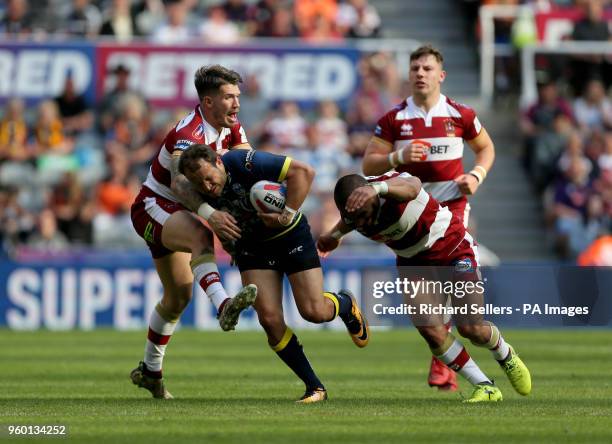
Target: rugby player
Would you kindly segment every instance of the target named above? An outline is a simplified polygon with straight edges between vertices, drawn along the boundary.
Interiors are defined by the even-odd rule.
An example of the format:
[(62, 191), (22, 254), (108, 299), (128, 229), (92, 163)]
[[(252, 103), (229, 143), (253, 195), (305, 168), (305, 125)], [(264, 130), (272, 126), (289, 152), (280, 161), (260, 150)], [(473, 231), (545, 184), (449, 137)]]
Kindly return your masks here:
[[(451, 267), (453, 280), (475, 281), (479, 274), (477, 246), (460, 219), (447, 208), (442, 206), (422, 187), (419, 179), (406, 173), (391, 172), (381, 176), (367, 179), (355, 174), (342, 177), (337, 183), (334, 192), (334, 199), (342, 217), (332, 230), (322, 235), (317, 242), (317, 248), (323, 256), (338, 247), (342, 235), (354, 230), (371, 239), (385, 244), (395, 252), (400, 279), (415, 279), (410, 270), (417, 266)], [(413, 323), (430, 347), (432, 355), (460, 374), (475, 387), (467, 402), (502, 401), (502, 392), (480, 369), (463, 346), (448, 330), (441, 319), (431, 316), (424, 316), (411, 315)], [(529, 371), (512, 347), (506, 342), (496, 326), (477, 315), (455, 320), (459, 334), (468, 339), (475, 345), (489, 349), (506, 374), (515, 390), (526, 397), (531, 391), (531, 379)], [(476, 301), (482, 306), (483, 294), (475, 292), (470, 298), (451, 297), (453, 304), (458, 306)], [(427, 302), (432, 303), (436, 296), (423, 291), (411, 303)]]
[[(339, 316), (345, 324), (354, 343), (359, 347), (365, 347), (369, 340), (369, 328), (352, 295), (344, 289), (336, 293), (323, 291), (323, 277), (319, 259), (306, 217), (299, 210), (309, 191), (315, 174), (312, 167), (288, 157), (263, 152), (238, 150), (220, 156), (207, 145), (193, 145), (182, 153), (178, 170), (189, 179), (196, 189), (208, 197), (213, 207), (226, 209), (238, 222), (242, 236), (237, 240), (231, 253), (240, 271), (244, 285), (257, 284), (258, 296), (254, 305), (259, 321), (267, 335), (268, 343), (278, 356), (305, 383), (305, 392), (299, 403), (312, 403), (327, 400), (327, 391), (313, 370), (296, 336), (284, 321), (282, 304), (283, 286), (283, 275), (287, 275), (299, 313), (306, 320), (315, 323), (329, 322)], [(286, 202), (282, 213), (261, 213), (252, 206), (249, 197), (250, 188), (259, 180), (286, 181)]]
[[(479, 121), (473, 109), (452, 100), (441, 93), (441, 86), (447, 74), (443, 69), (443, 56), (438, 50), (430, 46), (421, 46), (410, 55), (409, 79), (412, 95), (384, 115), (379, 121), (365, 153), (362, 166), (365, 175), (380, 175), (392, 169), (402, 172), (408, 172), (422, 180), (424, 189), (468, 226), (469, 206), (465, 195), (473, 195), (484, 180), (494, 161), (495, 153), (493, 142)], [(428, 379), (429, 385), (448, 390), (456, 390), (456, 375), (433, 356)], [(462, 163), (464, 139), (475, 153), (475, 165), (466, 175)]]
[(240, 230), (233, 216), (210, 206), (178, 170), (180, 154), (191, 144), (206, 144), (219, 152), (240, 148), (251, 148), (238, 119), (240, 74), (218, 65), (200, 67), (195, 74), (195, 86), (199, 99), (199, 104), (168, 133), (152, 163), (149, 173), (131, 209), (132, 222), (137, 232), (147, 243), (164, 289), (162, 299), (151, 314), (143, 361), (130, 373), (133, 383), (150, 391), (154, 398), (173, 398), (165, 387), (162, 376), (162, 366), (165, 350), (181, 315), (191, 299), (194, 278), (216, 307), (221, 328), (226, 331), (234, 329), (241, 311), (252, 305), (258, 291), (255, 285), (245, 286), (235, 297), (230, 299), (221, 283), (213, 252), (213, 234), (203, 223), (200, 217), (204, 219), (222, 241), (231, 241), (240, 237)]

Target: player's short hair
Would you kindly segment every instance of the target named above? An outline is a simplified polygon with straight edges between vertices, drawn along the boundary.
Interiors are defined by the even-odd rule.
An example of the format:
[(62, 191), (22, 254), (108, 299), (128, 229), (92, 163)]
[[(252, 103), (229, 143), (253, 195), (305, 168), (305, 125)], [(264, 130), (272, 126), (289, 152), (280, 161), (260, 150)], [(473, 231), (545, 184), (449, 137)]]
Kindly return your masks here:
[(184, 175), (187, 171), (191, 173), (197, 171), (199, 168), (200, 159), (215, 165), (218, 154), (210, 146), (202, 144), (194, 144), (185, 149), (180, 156), (178, 168), (180, 173)]
[(356, 174), (351, 174), (342, 177), (337, 182), (334, 191), (334, 200), (337, 207), (342, 214), (345, 212), (344, 210), (347, 201), (352, 192), (357, 188), (367, 185), (367, 180), (363, 176)]
[(444, 59), (442, 53), (436, 48), (431, 45), (424, 45), (414, 50), (410, 55), (410, 62), (418, 59), (424, 56), (430, 55), (434, 57), (441, 66)]
[(224, 67), (220, 65), (207, 65), (199, 68), (196, 72), (194, 78), (194, 82), (196, 90), (201, 101), (206, 96), (217, 92), (222, 85), (228, 84), (237, 85), (242, 82), (242, 78), (237, 72)]

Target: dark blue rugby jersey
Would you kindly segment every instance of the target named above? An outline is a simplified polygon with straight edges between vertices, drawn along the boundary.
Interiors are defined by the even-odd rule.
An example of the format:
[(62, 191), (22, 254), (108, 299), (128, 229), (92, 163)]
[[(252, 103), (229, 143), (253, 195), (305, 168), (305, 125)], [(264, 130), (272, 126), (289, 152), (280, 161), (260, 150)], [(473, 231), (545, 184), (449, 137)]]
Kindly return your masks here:
[(239, 149), (230, 151), (223, 155), (221, 159), (225, 167), (227, 175), (227, 181), (219, 198), (214, 199), (210, 201), (211, 205), (217, 209), (230, 213), (237, 221), (242, 231), (242, 241), (264, 241), (279, 237), (293, 229), (301, 223), (306, 223), (305, 217), (299, 212), (291, 226), (280, 229), (271, 229), (265, 226), (257, 215), (257, 211), (252, 205), (249, 198), (250, 189), (257, 181), (266, 180), (280, 183), (284, 181), (292, 158), (260, 151)]

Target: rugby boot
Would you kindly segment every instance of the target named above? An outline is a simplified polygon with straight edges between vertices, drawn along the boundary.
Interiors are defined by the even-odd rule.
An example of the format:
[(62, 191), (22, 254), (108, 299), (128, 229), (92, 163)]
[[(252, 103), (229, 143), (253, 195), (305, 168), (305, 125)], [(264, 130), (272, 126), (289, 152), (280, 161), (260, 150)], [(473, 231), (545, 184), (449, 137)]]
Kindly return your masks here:
[(146, 375), (146, 365), (141, 361), (137, 368), (133, 369), (130, 374), (130, 378), (134, 384), (149, 391), (155, 399), (173, 399), (173, 397), (165, 387), (163, 378), (154, 378)]
[(234, 330), (238, 322), (241, 312), (253, 305), (257, 296), (257, 286), (253, 284), (249, 284), (241, 289), (234, 297), (224, 302), (218, 315), (219, 323), (223, 331), (227, 331)]

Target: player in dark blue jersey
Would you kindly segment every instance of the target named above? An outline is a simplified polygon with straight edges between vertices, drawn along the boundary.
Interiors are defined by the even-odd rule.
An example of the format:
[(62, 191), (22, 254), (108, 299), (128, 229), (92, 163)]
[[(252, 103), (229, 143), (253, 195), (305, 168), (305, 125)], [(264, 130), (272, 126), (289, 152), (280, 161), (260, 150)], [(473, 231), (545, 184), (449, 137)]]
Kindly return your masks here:
[[(327, 392), (310, 365), (296, 336), (284, 322), (282, 305), (282, 277), (287, 274), (298, 310), (303, 318), (314, 323), (330, 322), (340, 315), (357, 347), (365, 347), (369, 340), (369, 328), (352, 295), (348, 291), (323, 292), (323, 277), (319, 259), (306, 217), (299, 210), (309, 191), (315, 171), (306, 164), (287, 157), (253, 150), (230, 151), (221, 157), (207, 145), (192, 145), (181, 154), (179, 171), (186, 176), (197, 191), (205, 195), (213, 207), (230, 213), (238, 222), (242, 234), (231, 252), (240, 271), (243, 282), (258, 285), (258, 296), (254, 305), (261, 325), (267, 333), (269, 345), (306, 385), (306, 392), (298, 402), (309, 403), (327, 400)], [(252, 206), (249, 199), (250, 187), (260, 180), (280, 182), (286, 181), (287, 190), (286, 205), (282, 213), (261, 213)]]

